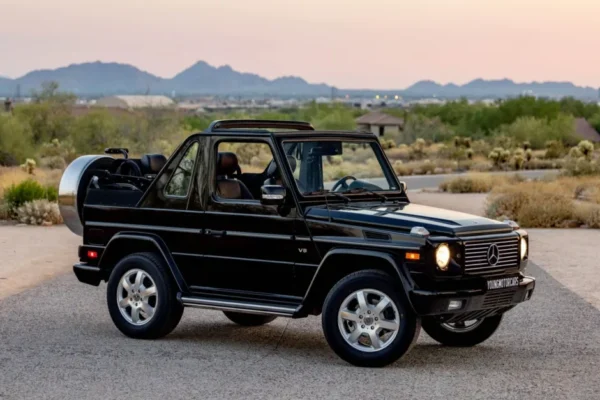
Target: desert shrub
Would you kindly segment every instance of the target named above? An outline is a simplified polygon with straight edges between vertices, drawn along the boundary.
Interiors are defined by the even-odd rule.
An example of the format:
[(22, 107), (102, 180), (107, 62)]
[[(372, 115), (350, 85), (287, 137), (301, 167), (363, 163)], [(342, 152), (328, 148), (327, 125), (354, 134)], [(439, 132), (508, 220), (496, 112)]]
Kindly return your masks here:
[(31, 225), (46, 225), (61, 224), (63, 221), (57, 203), (49, 201), (45, 199), (39, 199), (24, 203), (24, 204), (16, 209), (16, 217), (19, 222)]
[(395, 160), (393, 164), (393, 168), (397, 176), (405, 176), (412, 175), (413, 171), (412, 167), (411, 166), (406, 164), (401, 160)]
[(419, 138), (411, 145), (410, 150), (410, 158), (413, 159), (421, 159), (425, 157), (426, 155), (426, 147), (427, 145), (425, 140), (421, 138)]
[(44, 186), (33, 180), (29, 179), (17, 184), (12, 185), (4, 191), (4, 200), (10, 212), (15, 212), (17, 208), (27, 202), (30, 202), (34, 200), (45, 199), (52, 202), (57, 200), (58, 196), (58, 192), (56, 188), (52, 186)]
[(600, 206), (593, 204), (578, 204), (575, 210), (575, 214), (577, 219), (579, 223), (588, 227), (589, 228), (600, 229)]
[(439, 186), (442, 191), (453, 193), (485, 193), (490, 191), (493, 186), (493, 180), (492, 176), (483, 174), (467, 174), (469, 175), (453, 178), (445, 181)]
[(546, 151), (544, 157), (546, 159), (554, 159), (559, 158), (563, 156), (565, 151), (564, 145), (559, 141), (555, 140), (548, 140), (550, 141), (546, 141), (545, 145)]
[(32, 133), (28, 124), (15, 117), (8, 115), (0, 115), (0, 165), (9, 166), (18, 165), (24, 161), (27, 157), (31, 157), (34, 152), (34, 148), (32, 144)]
[(20, 164), (18, 162), (14, 155), (6, 151), (0, 150), (0, 166), (15, 166)]
[(591, 160), (594, 150), (594, 144), (589, 141), (585, 140), (579, 142), (576, 148), (578, 149), (582, 156), (583, 156), (589, 160)]
[(523, 182), (518, 184), (501, 186), (494, 190), (488, 198), (486, 206), (486, 216), (496, 219), (512, 219), (518, 222), (522, 227), (541, 228), (566, 227), (574, 218), (575, 209), (572, 199), (560, 190), (560, 185), (555, 182), (548, 183), (538, 182)]
[(40, 159), (40, 165), (42, 168), (53, 169), (61, 170), (65, 169), (67, 165), (65, 159), (59, 156), (53, 156), (51, 157), (45, 157)]
[(30, 175), (34, 175), (37, 164), (35, 160), (28, 158), (24, 163), (20, 165), (21, 169), (26, 172)]
[(5, 202), (1, 201), (0, 202), (0, 220), (6, 220), (10, 218), (10, 214), (8, 206)]
[(525, 169), (559, 169), (563, 167), (564, 161), (560, 159), (541, 159), (533, 158), (525, 164)]
[(489, 153), (488, 157), (493, 163), (495, 167), (499, 168), (509, 161), (510, 157), (510, 152), (500, 147), (496, 147)]
[(386, 154), (388, 158), (392, 161), (399, 160), (408, 161), (410, 158), (410, 148), (405, 144), (401, 144), (394, 148), (386, 150)]
[(519, 170), (523, 168), (524, 165), (526, 160), (525, 155), (525, 151), (522, 149), (516, 149), (513, 155), (512, 162), (512, 166), (515, 170)]

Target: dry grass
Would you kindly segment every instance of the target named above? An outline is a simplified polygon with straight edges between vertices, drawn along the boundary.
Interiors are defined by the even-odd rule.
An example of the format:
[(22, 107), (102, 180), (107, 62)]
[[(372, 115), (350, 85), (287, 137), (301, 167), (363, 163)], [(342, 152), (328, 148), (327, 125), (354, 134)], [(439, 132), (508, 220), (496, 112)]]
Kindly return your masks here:
[(496, 187), (523, 181), (523, 178), (519, 175), (515, 174), (511, 176), (497, 175), (493, 175), (482, 173), (470, 173), (465, 175), (449, 179), (440, 184), (440, 190), (452, 193), (485, 193), (489, 192)]
[(576, 227), (584, 225), (590, 228), (600, 228), (600, 177), (586, 177), (582, 178), (566, 177), (562, 177), (552, 180), (530, 181), (496, 186), (488, 198), (486, 208), (486, 215), (491, 218), (498, 219), (510, 218), (518, 221), (523, 227), (550, 228)]
[(57, 188), (63, 171), (54, 169), (44, 169), (40, 168), (36, 169), (34, 175), (30, 175), (24, 171), (19, 167), (0, 167), (0, 199), (3, 199), (4, 190), (14, 184), (18, 184), (28, 179), (33, 179), (45, 186), (51, 185)]

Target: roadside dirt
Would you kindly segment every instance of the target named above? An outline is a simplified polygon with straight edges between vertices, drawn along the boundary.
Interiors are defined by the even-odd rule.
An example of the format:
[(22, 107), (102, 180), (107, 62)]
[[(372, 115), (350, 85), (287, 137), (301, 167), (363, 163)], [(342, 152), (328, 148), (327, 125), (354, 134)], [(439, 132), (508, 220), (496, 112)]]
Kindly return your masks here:
[(38, 227), (28, 226), (0, 225), (0, 299), (23, 291), (59, 274), (71, 271), (72, 266), (77, 260), (77, 249), (81, 238), (70, 232), (66, 226)]

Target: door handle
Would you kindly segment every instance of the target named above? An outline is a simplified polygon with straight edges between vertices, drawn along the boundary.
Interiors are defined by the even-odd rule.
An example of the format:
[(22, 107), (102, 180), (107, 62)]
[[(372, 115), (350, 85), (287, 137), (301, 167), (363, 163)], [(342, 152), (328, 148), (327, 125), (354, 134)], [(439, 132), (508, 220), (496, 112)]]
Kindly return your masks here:
[(206, 229), (205, 232), (205, 234), (210, 236), (217, 237), (222, 237), (226, 235), (226, 231), (224, 230), (216, 230)]

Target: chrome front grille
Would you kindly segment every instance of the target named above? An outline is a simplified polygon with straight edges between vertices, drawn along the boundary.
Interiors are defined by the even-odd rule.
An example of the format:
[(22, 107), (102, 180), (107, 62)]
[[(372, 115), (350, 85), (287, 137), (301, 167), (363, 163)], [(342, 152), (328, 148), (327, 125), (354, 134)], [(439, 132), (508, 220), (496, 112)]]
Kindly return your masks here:
[[(486, 273), (500, 271), (517, 267), (519, 263), (519, 237), (510, 235), (512, 236), (490, 239), (473, 239), (465, 240), (465, 273)], [(497, 248), (497, 252), (491, 248), (494, 244)], [(497, 255), (497, 259), (494, 263), (494, 255)], [(490, 254), (492, 257), (490, 263)]]

